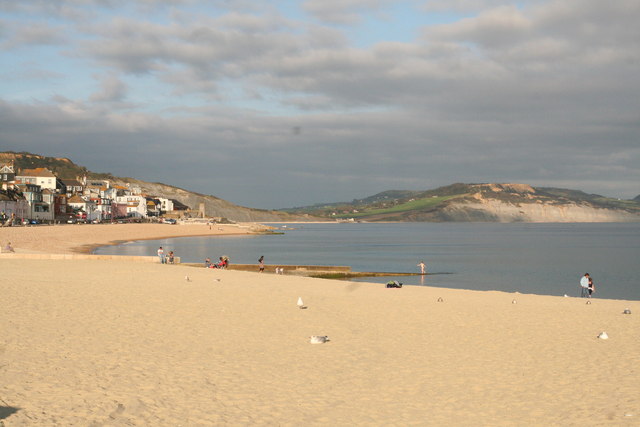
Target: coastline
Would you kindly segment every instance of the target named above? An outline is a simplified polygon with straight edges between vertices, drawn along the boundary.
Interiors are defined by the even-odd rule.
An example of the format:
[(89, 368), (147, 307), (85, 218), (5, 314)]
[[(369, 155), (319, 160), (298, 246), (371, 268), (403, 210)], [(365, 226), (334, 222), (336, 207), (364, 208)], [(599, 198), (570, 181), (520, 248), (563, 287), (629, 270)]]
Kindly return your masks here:
[[(117, 260), (34, 260), (0, 257), (3, 333), (0, 337), (0, 423), (6, 426), (39, 425), (450, 425), (636, 425), (640, 416), (640, 397), (637, 392), (640, 361), (640, 301), (594, 299), (590, 305), (580, 298), (408, 286), (390, 290), (381, 285), (252, 272), (198, 268)], [(37, 227), (10, 236), (18, 252), (73, 250), (79, 246), (114, 241), (122, 232), (93, 225), (63, 226), (69, 232), (64, 237)], [(121, 228), (127, 239), (177, 237), (182, 226), (160, 225), (154, 229)], [(311, 335), (329, 335), (328, 343), (315, 345), (308, 342)], [(303, 298), (306, 310), (296, 307), (298, 297)], [(609, 340), (596, 338), (606, 330)], [(0, 230), (2, 244), (9, 235)], [(230, 233), (246, 229), (214, 230)]]
[(35, 253), (75, 253), (90, 254), (96, 247), (121, 244), (127, 242), (141, 240), (156, 240), (168, 238), (205, 236), (240, 235), (260, 233), (266, 231), (267, 227), (254, 223), (241, 223), (237, 224), (218, 224), (210, 227), (205, 224), (190, 224), (178, 225), (156, 224), (119, 224), (47, 225), (20, 227), (6, 227), (0, 228), (0, 244), (3, 248), (7, 242), (11, 242), (16, 252)]

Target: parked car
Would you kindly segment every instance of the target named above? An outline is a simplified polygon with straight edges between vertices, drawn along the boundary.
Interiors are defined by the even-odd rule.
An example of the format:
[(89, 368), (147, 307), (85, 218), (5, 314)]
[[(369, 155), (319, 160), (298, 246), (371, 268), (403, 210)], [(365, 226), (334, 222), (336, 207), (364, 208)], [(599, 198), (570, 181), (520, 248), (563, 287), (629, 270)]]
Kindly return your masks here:
[(71, 217), (67, 219), (67, 223), (70, 224), (75, 224), (77, 223), (77, 219), (73, 217)]
[(173, 225), (177, 224), (177, 221), (175, 219), (171, 218), (165, 218), (163, 222), (167, 224), (173, 224)]

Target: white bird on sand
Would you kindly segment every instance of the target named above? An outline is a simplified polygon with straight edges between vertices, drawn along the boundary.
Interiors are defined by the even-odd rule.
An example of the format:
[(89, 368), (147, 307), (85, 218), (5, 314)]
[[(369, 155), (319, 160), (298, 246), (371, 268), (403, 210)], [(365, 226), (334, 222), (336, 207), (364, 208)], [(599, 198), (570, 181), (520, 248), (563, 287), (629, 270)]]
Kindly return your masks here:
[(328, 341), (328, 336), (311, 336), (310, 339), (310, 343), (314, 344), (318, 344), (325, 343)]
[(628, 308), (626, 308), (623, 312), (623, 314), (631, 314), (631, 310)]
[(569, 295), (565, 294), (564, 293), (564, 297), (569, 297)]
[(607, 339), (609, 338), (606, 332), (603, 331), (603, 332), (598, 335), (598, 338), (601, 339)]
[(517, 304), (517, 302), (514, 298), (514, 300), (512, 300), (512, 304)]
[(303, 302), (302, 298), (300, 296), (297, 301), (297, 305), (299, 309), (305, 309), (306, 307)]
[(188, 282), (192, 281), (191, 280), (187, 274), (185, 277), (185, 280)]
[(586, 304), (588, 305), (592, 304), (591, 300), (587, 300)]

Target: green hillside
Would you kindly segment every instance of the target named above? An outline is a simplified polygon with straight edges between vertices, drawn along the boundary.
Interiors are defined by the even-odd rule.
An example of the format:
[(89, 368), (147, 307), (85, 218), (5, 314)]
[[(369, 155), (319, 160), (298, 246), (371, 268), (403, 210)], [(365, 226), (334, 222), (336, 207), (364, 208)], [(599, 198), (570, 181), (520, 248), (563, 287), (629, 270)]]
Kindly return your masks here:
[[(476, 203), (480, 200), (493, 200), (516, 206), (535, 203), (548, 206), (577, 205), (640, 214), (640, 200), (621, 200), (575, 190), (556, 188), (534, 188), (524, 184), (469, 184), (457, 183), (451, 185), (424, 191), (416, 191), (394, 190), (382, 192), (363, 199), (355, 199), (351, 202), (332, 203), (286, 210), (291, 213), (303, 213), (327, 218), (342, 219), (350, 218), (369, 221), (446, 221), (449, 217), (441, 212), (453, 203)], [(491, 220), (491, 215), (471, 211), (468, 220)]]
[(0, 153), (0, 162), (13, 161), (15, 171), (17, 172), (22, 169), (45, 168), (50, 170), (61, 179), (74, 179), (85, 175), (89, 178), (94, 179), (113, 179), (114, 177), (109, 173), (97, 173), (89, 171), (87, 168), (77, 165), (67, 158), (59, 158), (42, 156), (26, 152), (15, 152), (9, 151)]

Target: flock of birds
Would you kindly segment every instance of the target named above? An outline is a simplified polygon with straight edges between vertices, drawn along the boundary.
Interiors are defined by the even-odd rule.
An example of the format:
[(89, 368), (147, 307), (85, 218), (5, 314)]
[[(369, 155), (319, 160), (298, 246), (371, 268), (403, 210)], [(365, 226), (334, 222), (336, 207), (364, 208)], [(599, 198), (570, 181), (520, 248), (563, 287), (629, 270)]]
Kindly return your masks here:
[[(309, 337), (309, 342), (312, 344), (322, 344), (330, 341), (328, 336), (313, 335)], [(307, 306), (303, 303), (302, 297), (298, 297), (297, 303), (296, 304), (299, 309), (307, 309)], [(597, 338), (604, 340), (608, 339), (609, 337), (607, 333), (604, 331), (597, 336)], [(631, 310), (627, 307), (623, 312), (623, 314), (631, 314)], [(187, 274), (184, 279), (188, 282), (192, 281)], [(443, 297), (439, 297), (436, 302), (444, 302)], [(517, 304), (517, 300), (513, 299), (511, 304)], [(590, 305), (592, 303), (589, 299), (586, 304)], [(221, 279), (214, 279), (219, 282)], [(566, 294), (563, 296), (568, 297)]]

